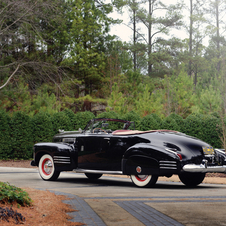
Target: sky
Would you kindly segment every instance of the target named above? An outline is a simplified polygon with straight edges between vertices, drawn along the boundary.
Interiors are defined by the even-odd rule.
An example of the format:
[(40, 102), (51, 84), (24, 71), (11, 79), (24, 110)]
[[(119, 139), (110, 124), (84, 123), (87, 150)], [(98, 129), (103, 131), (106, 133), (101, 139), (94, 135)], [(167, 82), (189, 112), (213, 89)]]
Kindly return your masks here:
[[(112, 35), (116, 35), (121, 39), (119, 40), (128, 42), (132, 40), (132, 29), (127, 26), (129, 21), (129, 15), (127, 12), (128, 9), (124, 8), (123, 12), (124, 13), (120, 14), (115, 11), (109, 15), (111, 17), (115, 19), (118, 19), (123, 20), (123, 23), (116, 25), (111, 26), (110, 34)], [(181, 29), (182, 30), (174, 30), (171, 35), (175, 35), (179, 38), (183, 38), (181, 39), (187, 38), (188, 35), (187, 35), (185, 31)], [(179, 0), (163, 0), (161, 1), (167, 4), (174, 4)], [(142, 31), (143, 34), (147, 33), (147, 29), (143, 28)], [(108, 2), (111, 2), (111, 0), (106, 0), (106, 4)]]

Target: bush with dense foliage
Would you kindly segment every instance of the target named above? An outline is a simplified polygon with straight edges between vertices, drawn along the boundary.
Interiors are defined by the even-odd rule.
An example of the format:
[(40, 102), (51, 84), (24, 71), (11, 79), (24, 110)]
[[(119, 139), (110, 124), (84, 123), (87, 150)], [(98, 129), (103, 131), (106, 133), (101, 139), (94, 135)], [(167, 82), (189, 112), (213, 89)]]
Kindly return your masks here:
[(142, 131), (149, 130), (153, 130), (162, 129), (162, 121), (158, 116), (154, 114), (149, 114), (151, 115), (148, 115), (142, 118), (140, 122), (140, 130), (144, 130)]
[(51, 116), (47, 113), (41, 112), (39, 113), (38, 113), (31, 118), (31, 121), (33, 129), (33, 143), (43, 142), (47, 142), (51, 140), (53, 135), (54, 135), (53, 125), (52, 123)]
[(60, 112), (58, 112), (52, 115), (51, 118), (53, 129), (53, 133), (56, 134), (59, 132), (59, 129), (67, 131), (70, 131), (71, 129), (71, 123), (70, 119), (67, 115), (67, 114), (64, 113), (64, 111)]
[(0, 111), (0, 158), (3, 159), (7, 159), (11, 157), (9, 151), (12, 147), (11, 133), (10, 122), (10, 118), (6, 112), (4, 111)]
[(73, 130), (84, 129), (87, 124), (91, 119), (95, 118), (95, 115), (92, 113), (88, 111), (84, 111), (86, 112), (80, 112), (76, 114), (75, 115), (73, 123)]
[(32, 133), (33, 135), (33, 129), (31, 121), (31, 118), (23, 112), (18, 112), (14, 113), (11, 119), (11, 128), (12, 146), (12, 150), (10, 150), (11, 158), (16, 159), (28, 159), (32, 157), (31, 152), (33, 144), (33, 139)]
[[(123, 121), (124, 120), (133, 121), (135, 124), (135, 129), (138, 129), (140, 125), (141, 118), (136, 112), (132, 111), (130, 112), (129, 112), (122, 116)], [(131, 127), (130, 129), (132, 129)]]
[[(74, 114), (70, 109), (50, 115), (50, 114), (43, 112), (39, 112), (33, 116), (29, 116), (22, 112), (15, 112), (11, 117), (4, 111), (0, 111), (0, 159), (31, 159), (33, 152), (32, 146), (38, 142), (51, 142), (54, 135), (61, 129), (69, 131), (78, 130), (79, 128), (84, 129), (85, 125), (96, 116), (91, 112), (87, 111)], [(153, 113), (142, 118), (135, 112), (132, 111), (120, 116), (117, 112), (109, 111), (111, 112), (103, 112), (97, 115), (96, 118), (112, 118), (128, 120), (135, 122), (135, 129), (142, 130), (149, 130), (166, 129), (179, 131), (191, 136), (196, 137), (208, 143), (214, 147), (219, 148), (223, 147), (222, 138), (225, 138), (223, 132), (226, 134), (225, 125), (222, 125), (223, 120), (217, 115), (190, 114), (185, 120), (180, 116), (174, 113), (165, 118), (161, 118), (157, 115)], [(116, 122), (115, 126), (116, 130), (118, 126)]]

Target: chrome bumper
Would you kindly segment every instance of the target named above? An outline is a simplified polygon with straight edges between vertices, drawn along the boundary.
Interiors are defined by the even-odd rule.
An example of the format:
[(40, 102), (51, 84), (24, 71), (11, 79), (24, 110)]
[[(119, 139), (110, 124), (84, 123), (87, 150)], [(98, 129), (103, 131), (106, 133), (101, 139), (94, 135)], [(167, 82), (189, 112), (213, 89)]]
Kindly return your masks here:
[(226, 165), (220, 166), (207, 166), (207, 163), (205, 162), (201, 163), (203, 164), (198, 165), (194, 164), (190, 164), (184, 165), (182, 169), (184, 170), (182, 171), (189, 172), (195, 172), (206, 173), (210, 172), (221, 173), (226, 173)]

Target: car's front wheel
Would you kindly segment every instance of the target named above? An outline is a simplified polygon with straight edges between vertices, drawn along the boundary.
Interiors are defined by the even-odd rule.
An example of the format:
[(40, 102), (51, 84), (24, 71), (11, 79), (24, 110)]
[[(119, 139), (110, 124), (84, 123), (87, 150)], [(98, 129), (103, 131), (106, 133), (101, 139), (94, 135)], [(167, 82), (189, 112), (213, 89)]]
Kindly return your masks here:
[(184, 172), (180, 174), (179, 173), (179, 177), (182, 183), (183, 183), (187, 186), (190, 187), (194, 187), (198, 185), (203, 182), (203, 181), (205, 177), (205, 173), (196, 173)]
[(131, 179), (134, 184), (139, 187), (151, 187), (155, 185), (158, 179), (158, 176), (156, 175), (131, 175)]
[(91, 180), (95, 180), (100, 178), (102, 175), (103, 174), (91, 173), (85, 173), (85, 174), (87, 177), (88, 178)]
[(42, 179), (47, 181), (51, 181), (55, 180), (59, 177), (60, 173), (60, 172), (55, 170), (53, 159), (50, 155), (46, 154), (42, 156), (39, 162), (39, 173)]

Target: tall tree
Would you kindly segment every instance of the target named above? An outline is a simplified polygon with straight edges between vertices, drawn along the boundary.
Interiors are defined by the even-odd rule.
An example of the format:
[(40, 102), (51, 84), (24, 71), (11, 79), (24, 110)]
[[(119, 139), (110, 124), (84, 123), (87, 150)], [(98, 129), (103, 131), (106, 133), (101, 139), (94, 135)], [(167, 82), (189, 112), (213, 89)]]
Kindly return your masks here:
[(202, 69), (202, 59), (204, 46), (203, 45), (203, 40), (207, 35), (209, 31), (207, 21), (205, 17), (205, 10), (203, 10), (203, 9), (205, 5), (205, 1), (201, 0), (190, 0), (189, 9), (189, 24), (187, 28), (187, 30), (189, 34), (189, 47), (188, 74), (190, 76), (194, 75), (194, 83), (196, 86), (198, 78), (198, 74)]
[(181, 7), (181, 4), (174, 4), (176, 5), (168, 4), (164, 4), (163, 1), (159, 0), (146, 0), (145, 3), (148, 4), (148, 9), (147, 11), (145, 7), (140, 10), (138, 16), (139, 20), (144, 24), (147, 29), (147, 37), (145, 40), (146, 44), (147, 42), (148, 62), (148, 74), (149, 76), (153, 76), (154, 72), (154, 68), (156, 63), (155, 59), (153, 58), (153, 54), (155, 50), (155, 45), (163, 38), (158, 38), (161, 36), (168, 35), (169, 33), (169, 29), (172, 28), (178, 28), (181, 24), (182, 26), (181, 19), (180, 11)]
[[(131, 7), (132, 12), (132, 16), (133, 32), (133, 45), (135, 46), (137, 42), (137, 35), (136, 30), (137, 32), (136, 23), (136, 15), (137, 17), (136, 13), (137, 15), (138, 5), (139, 3), (135, 1), (137, 0), (132, 0), (130, 5)], [(134, 71), (138, 70), (137, 69), (137, 52), (135, 49), (133, 52), (133, 57)]]
[(132, 53), (133, 57), (133, 68), (134, 72), (139, 71), (143, 71), (146, 66), (144, 63), (146, 56), (146, 48), (145, 44), (141, 43), (140, 41), (144, 39), (143, 32), (142, 34), (141, 28), (139, 25), (140, 22), (138, 18), (138, 14), (140, 9), (140, 5), (144, 2), (141, 0), (114, 0), (113, 2), (117, 9), (120, 14), (128, 13), (129, 17), (129, 21), (127, 25), (124, 21), (123, 24), (124, 25), (130, 28), (132, 32), (132, 39), (128, 46), (128, 50)]
[(212, 35), (211, 40), (212, 38), (212, 44), (214, 44), (216, 49), (215, 54), (216, 57), (218, 62), (217, 63), (216, 67), (218, 72), (220, 72), (221, 66), (222, 48), (225, 44), (225, 39), (223, 35), (225, 33), (226, 29), (225, 16), (226, 4), (226, 0), (210, 0), (209, 3), (207, 10), (208, 14), (209, 12), (210, 19), (209, 21), (212, 26), (214, 27), (215, 35)]
[(107, 16), (112, 10), (112, 6), (109, 4), (105, 4), (101, 1), (87, 0), (70, 0), (71, 9), (68, 13), (68, 17), (71, 22), (70, 29), (69, 27), (68, 31), (71, 41), (68, 46), (67, 58), (65, 59), (63, 64), (70, 67), (76, 77), (81, 80), (84, 86), (84, 91), (85, 95), (89, 95), (95, 90), (101, 87), (103, 79), (103, 73), (105, 66), (106, 59), (105, 56), (106, 42), (111, 39), (108, 34), (109, 29), (109, 25), (111, 21)]

